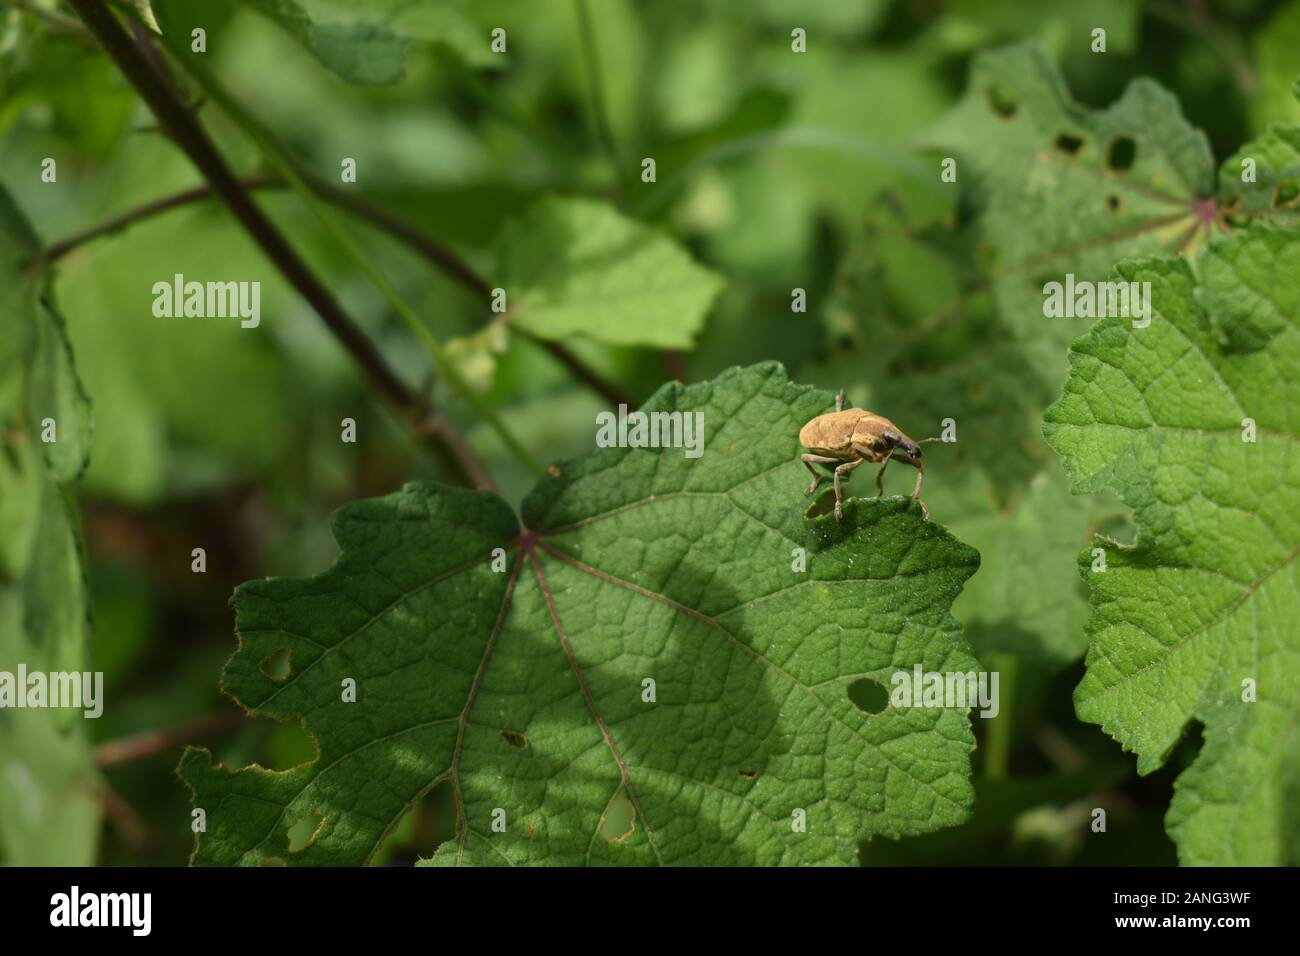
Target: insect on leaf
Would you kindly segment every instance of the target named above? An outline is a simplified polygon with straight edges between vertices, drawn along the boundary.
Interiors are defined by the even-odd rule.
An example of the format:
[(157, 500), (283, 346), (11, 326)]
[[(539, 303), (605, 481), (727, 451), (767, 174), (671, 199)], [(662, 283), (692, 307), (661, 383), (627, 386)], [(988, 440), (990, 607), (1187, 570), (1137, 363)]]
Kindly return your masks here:
[[(284, 772), (216, 767), (204, 751), (188, 750), (179, 770), (208, 816), (193, 858), (197, 864), (358, 864), (366, 861), (415, 800), (441, 782), (453, 789), (458, 834), (432, 857), (436, 864), (854, 863), (863, 838), (921, 833), (960, 823), (970, 811), (969, 755), (974, 743), (965, 707), (890, 707), (874, 715), (853, 702), (848, 690), (864, 678), (888, 686), (894, 672), (977, 670), (949, 608), (979, 558), (903, 498), (847, 502), (845, 522), (803, 516), (806, 473), (798, 460), (798, 428), (833, 405), (833, 393), (791, 384), (779, 364), (731, 370), (710, 383), (661, 387), (646, 410), (703, 417), (703, 455), (688, 458), (682, 448), (605, 448), (563, 463), (524, 500), (521, 522), (501, 498), (426, 482), (342, 508), (333, 521), (342, 555), (316, 579), (248, 581), (233, 596), (240, 648), (225, 670), (224, 688), (255, 714), (302, 721), (318, 740), (319, 758)], [(289, 830), (312, 820), (311, 839), (290, 843)], [(356, 702), (341, 701), (340, 686), (355, 679)], [(806, 570), (796, 570), (792, 553), (805, 548)], [(267, 664), (288, 657), (288, 674)]]

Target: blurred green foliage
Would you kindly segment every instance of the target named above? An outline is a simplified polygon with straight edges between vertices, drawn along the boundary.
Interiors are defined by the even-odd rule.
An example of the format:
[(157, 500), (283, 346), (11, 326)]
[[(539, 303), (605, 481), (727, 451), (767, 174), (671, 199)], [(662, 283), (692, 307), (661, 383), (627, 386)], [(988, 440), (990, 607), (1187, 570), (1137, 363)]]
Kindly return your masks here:
[[(966, 84), (977, 59), (1011, 42), (1036, 44), (1007, 82), (1068, 88), (1072, 122), (1109, 108), (1138, 76), (1161, 83), (1219, 161), (1258, 136), (1281, 158), (1292, 146), (1268, 124), (1300, 120), (1291, 88), (1300, 67), (1300, 0), (1116, 0), (1060, 4), (1023, 0), (755, 0), (437, 1), (415, 16), (409, 4), (295, 0), (154, 0), (152, 13), (166, 30), (207, 29), (206, 65), (313, 175), (336, 183), (342, 156), (357, 159), (359, 194), (449, 247), (482, 275), (493, 278), (500, 242), (539, 199), (592, 200), (674, 242), (724, 281), (687, 351), (659, 351), (564, 327), (565, 346), (637, 402), (667, 379), (703, 380), (730, 366), (778, 358), (796, 380), (839, 389), (920, 437), (957, 418), (959, 444), (934, 447), (925, 491), (936, 519), (982, 550), (984, 565), (954, 609), (978, 654), (1015, 674), (1015, 694), (999, 721), (977, 721), (976, 816), (967, 825), (921, 839), (864, 845), (864, 862), (1166, 863), (1174, 854), (1160, 823), (1174, 777), (1201, 743), (1194, 729), (1162, 770), (1140, 779), (1118, 745), (1073, 715), (1086, 608), (1073, 558), (1093, 529), (1125, 534), (1117, 509), (1072, 496), (1037, 434), (1042, 409), (1064, 381), (1066, 334), (1029, 340), (1016, 332), (1027, 287), (988, 282), (997, 264), (1033, 251), (1007, 247), (1006, 213), (1033, 225), (1032, 245), (1055, 242), (1067, 224), (1043, 218), (1020, 188), (1033, 174), (994, 154), (984, 94)], [(75, 249), (55, 264), (50, 281), (95, 418), (88, 470), (75, 486), (59, 474), (54, 484), (79, 499), (94, 633), (90, 660), (107, 675), (111, 706), (89, 728), (94, 744), (228, 713), (216, 677), (234, 646), (228, 596), (239, 581), (315, 573), (335, 557), (327, 516), (341, 503), (449, 472), (366, 387), (350, 357), (217, 201), (165, 212)], [(0, 0), (0, 181), (46, 246), (202, 180), (62, 2)], [(335, 211), (425, 325), (535, 455), (546, 462), (590, 448), (595, 413), (607, 404), (539, 342), (495, 318), (486, 301), (384, 229)], [(190, 852), (189, 812), (173, 748), (107, 768), (83, 826), (54, 857), (122, 864), (182, 863)], [(408, 383), (437, 379), (407, 327), (292, 192), (260, 190), (258, 200)], [(175, 275), (262, 282), (262, 335), (222, 321), (154, 319), (150, 286)], [(228, 763), (287, 768), (315, 753), (298, 725), (230, 719), (198, 739)], [(456, 395), (435, 384), (432, 396), (470, 438), (510, 501), (518, 501), (534, 479)], [(268, 173), (256, 144), (188, 81), (179, 63), (175, 79), (230, 164), (243, 177)], [(449, 828), (447, 794), (435, 790), (387, 842), (387, 861), (427, 856)], [(1079, 807), (1111, 806), (1109, 835), (1088, 840)], [(938, 182), (938, 159), (959, 158), (958, 190)], [(0, 860), (22, 861), (23, 849), (0, 829)], [(1122, 247), (1081, 263), (1079, 272), (1108, 268)], [(358, 421), (359, 443), (339, 443), (341, 418)], [(207, 574), (190, 573), (191, 548), (207, 548)], [(508, 54), (489, 52), (492, 29), (506, 30)], [(58, 184), (41, 183), (41, 161), (57, 160)], [(1107, 53), (1090, 51), (1093, 28), (1107, 29)], [(791, 52), (792, 28), (807, 30), (807, 53)], [(656, 158), (656, 182), (641, 181), (641, 158)], [(794, 287), (806, 290), (807, 312), (790, 311)], [(18, 511), (6, 486), (0, 519)]]

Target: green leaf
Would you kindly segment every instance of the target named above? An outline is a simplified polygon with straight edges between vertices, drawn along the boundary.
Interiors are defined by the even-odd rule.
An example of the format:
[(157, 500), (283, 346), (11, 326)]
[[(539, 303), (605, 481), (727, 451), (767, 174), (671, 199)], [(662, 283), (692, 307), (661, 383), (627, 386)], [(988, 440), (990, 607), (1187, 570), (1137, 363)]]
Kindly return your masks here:
[(1271, 19), (1252, 32), (1253, 59), (1259, 87), (1248, 100), (1249, 111), (1256, 129), (1265, 129), (1273, 122), (1295, 123), (1300, 120), (1300, 98), (1288, 95), (1295, 89), (1297, 69), (1295, 51), (1300, 41), (1300, 4), (1291, 2), (1279, 5)]
[[(1023, 46), (982, 54), (975, 60), (966, 97), (924, 140), (957, 161), (957, 183), (936, 201), (934, 190), (882, 195), (867, 218), (867, 229), (842, 266), (827, 324), (838, 350), (815, 372), (821, 382), (846, 384), (855, 402), (880, 411), (919, 435), (936, 434), (945, 417), (957, 421), (958, 445), (935, 448), (925, 497), (937, 516), (982, 553), (986, 571), (971, 583), (954, 609), (977, 652), (1010, 651), (1060, 665), (1085, 651), (1086, 596), (1067, 570), (1092, 532), (1117, 515), (1111, 498), (1074, 498), (1040, 436), (1040, 411), (1060, 390), (1069, 340), (1084, 330), (1081, 322), (1044, 318), (1042, 285), (1072, 272), (1078, 280), (1103, 280), (1117, 259), (1182, 248), (1191, 255), (1226, 210), (1233, 225), (1259, 216), (1280, 217), (1272, 198), (1292, 158), (1293, 131), (1278, 127), (1244, 151), (1258, 158), (1258, 185), (1242, 186), (1240, 155), (1223, 164), (1218, 197), (1213, 196), (1212, 165), (1203, 137), (1183, 120), (1174, 97), (1146, 79), (1137, 81), (1106, 111), (1088, 110), (1071, 102), (1057, 68), (1037, 47)], [(1133, 146), (1127, 157), (1113, 151), (1126, 140)]]
[(1150, 80), (1133, 81), (1114, 105), (1099, 111), (1074, 104), (1054, 63), (1038, 46), (1024, 44), (978, 55), (963, 100), (920, 141), (936, 150), (925, 161), (937, 170), (944, 157), (956, 158), (957, 182), (878, 196), (865, 230), (841, 268), (827, 327), (837, 348), (816, 373), (821, 382), (846, 385), (856, 404), (882, 412), (918, 437), (937, 434), (945, 418), (956, 421), (957, 445), (934, 447), (925, 497), (937, 516), (982, 553), (988, 571), (971, 583), (955, 608), (977, 652), (1009, 651), (1058, 666), (1073, 660), (1085, 651), (1085, 594), (1068, 572), (1081, 545), (1115, 510), (1111, 501), (1074, 498), (1040, 435), (1040, 413), (1063, 384), (1068, 343), (1085, 329), (1084, 321), (1044, 317), (1042, 288), (1046, 281), (1103, 280), (1118, 258), (1198, 248), (1216, 216), (1212, 159), (1204, 137), (1184, 120), (1174, 97)]
[(1041, 4), (1016, 0), (952, 0), (944, 6), (944, 15), (933, 23), (931, 40), (952, 53), (978, 50), (1004, 40), (1034, 37), (1059, 60), (1089, 48), (1092, 28), (1105, 27), (1108, 54), (1112, 55), (1130, 52), (1136, 45), (1142, 6), (1129, 0), (1095, 0), (1087, 4)]
[[(79, 712), (61, 709), (0, 709), (0, 808), (0, 862), (21, 866), (81, 866), (94, 864), (100, 817), (98, 780)], [(54, 484), (42, 483), (25, 503), (34, 511), (33, 535), (24, 573), (15, 580), (0, 575), (0, 669), (13, 673), (21, 662), (29, 671), (85, 671), (87, 661), (86, 646), (89, 635), (86, 586), (73, 515)], [(9, 470), (0, 466), (0, 500), (16, 491)], [(39, 467), (39, 460), (33, 458), (24, 464)]]
[[(1261, 136), (1245, 145), (1223, 163), (1219, 171), (1220, 194), (1223, 199), (1227, 215), (1234, 218), (1261, 217), (1277, 220), (1300, 215), (1300, 127), (1273, 125)], [(1248, 181), (1242, 177), (1253, 177)]]
[[(50, 308), (42, 274), (29, 263), (41, 244), (5, 191), (0, 190), (0, 669), (14, 674), (21, 663), (30, 671), (84, 671), (89, 637), (88, 604), (75, 506), (64, 487), (85, 467), (91, 425), (89, 404), (77, 378), (60, 318)], [(0, 845), (0, 860), (12, 865), (89, 865), (94, 859), (99, 819), (95, 772), (80, 715), (63, 709), (0, 709)], [(52, 426), (54, 442), (41, 441)]]
[[(790, 55), (788, 36), (763, 49), (762, 55), (776, 85), (790, 92), (792, 103), (788, 127), (774, 137), (763, 137), (755, 145), (766, 151), (757, 160), (769, 176), (767, 185), (770, 190), (794, 190), (811, 204), (805, 216), (825, 215), (846, 229), (856, 226), (876, 193), (883, 187), (906, 178), (906, 188), (924, 189), (932, 180), (932, 167), (917, 166), (910, 141), (943, 114), (948, 99), (932, 60), (914, 48), (873, 50), (871, 57), (854, 50), (818, 49), (816, 37), (809, 39), (814, 54)], [(751, 225), (743, 208), (737, 212), (737, 229)]]
[[(1047, 410), (1045, 433), (1067, 467), (1076, 493), (1115, 492), (1132, 509), (1138, 537), (1128, 548), (1102, 538), (1107, 569), (1092, 573), (1093, 553), (1085, 551), (1079, 562), (1092, 594), (1087, 672), (1075, 694), (1076, 711), (1137, 753), (1139, 774), (1159, 769), (1191, 721), (1203, 723), (1205, 743), (1194, 763), (1178, 779), (1166, 822), (1184, 864), (1279, 865), (1300, 860), (1300, 810), (1295, 789), (1300, 763), (1292, 729), (1300, 713), (1300, 646), (1294, 624), (1300, 609), (1300, 476), (1294, 466), (1300, 408), (1297, 281), (1300, 277), (1300, 231), (1257, 223), (1244, 232), (1212, 244), (1193, 267), (1185, 260), (1158, 259), (1123, 263), (1115, 271), (1123, 280), (1151, 282), (1152, 326), (1135, 330), (1127, 319), (1103, 319), (1071, 348), (1071, 376), (1061, 399)], [(1258, 431), (1254, 442), (1243, 440), (1248, 418)]]
[(594, 200), (549, 198), (534, 204), (524, 215), (506, 227), (498, 243), (496, 284), (506, 290), (511, 322), (543, 338), (561, 341), (577, 334), (606, 344), (690, 349), (723, 282), (717, 274), (696, 264), (676, 242)]
[[(604, 448), (561, 464), (525, 499), (522, 524), (497, 496), (424, 483), (340, 509), (332, 524), (342, 552), (332, 569), (311, 580), (270, 579), (245, 583), (233, 595), (240, 644), (225, 673), (223, 687), (254, 714), (301, 721), (318, 739), (319, 759), (283, 772), (214, 766), (205, 751), (188, 750), (179, 769), (208, 818), (193, 859), (200, 864), (359, 864), (367, 859), (417, 798), (441, 783), (454, 790), (459, 837), (438, 850), (434, 863), (854, 863), (861, 838), (926, 832), (963, 821), (970, 811), (969, 754), (974, 744), (967, 716), (956, 708), (890, 708), (873, 717), (851, 702), (847, 689), (862, 677), (886, 684), (897, 670), (972, 671), (976, 666), (948, 609), (979, 557), (901, 498), (847, 502), (845, 520), (802, 517), (807, 473), (798, 460), (798, 428), (831, 405), (831, 393), (793, 385), (775, 363), (729, 371), (710, 384), (663, 386), (645, 407), (652, 411), (704, 414), (703, 456), (687, 459), (683, 449)], [(340, 701), (346, 678), (356, 680), (356, 703)], [(792, 569), (796, 548), (806, 548), (807, 571)], [(806, 811), (806, 833), (791, 827), (798, 809)], [(287, 676), (271, 669), (288, 654)]]
[(435, 45), (450, 49), (474, 67), (500, 66), (505, 58), (492, 53), (490, 31), (478, 24), (463, 0), (368, 0), (365, 4), (346, 0), (205, 0), (201, 4), (183, 0), (150, 0), (158, 27), (164, 35), (184, 37), (187, 50), (193, 29), (204, 28), (209, 50), (219, 50), (218, 37), (227, 35), (220, 29), (239, 6), (254, 11), (274, 22), (330, 71), (349, 83), (364, 85), (392, 84), (404, 80), (406, 59), (414, 46)]
[(307, 48), (320, 62), (349, 83), (371, 85), (399, 82), (405, 75), (405, 58), (410, 47), (416, 43), (439, 44), (451, 49), (475, 66), (494, 66), (502, 58), (491, 53), (489, 32), (478, 27), (460, 0), (368, 0), (363, 5), (347, 0), (243, 0), (248, 6), (271, 18)]
[(781, 0), (756, 0), (741, 10), (730, 4), (720, 5), (731, 22), (738, 16), (749, 15), (769, 29), (782, 29), (787, 33), (795, 25), (805, 29), (814, 43), (829, 37), (834, 39), (859, 37), (878, 26), (888, 13), (889, 4), (884, 0), (807, 0), (799, 5), (797, 16), (792, 18), (790, 7)]
[(1085, 328), (1073, 320), (1044, 318), (1042, 285), (1073, 271), (1077, 280), (1100, 281), (1118, 259), (1193, 250), (1209, 234), (1211, 206), (1196, 200), (1214, 195), (1214, 165), (1206, 138), (1184, 120), (1175, 96), (1145, 77), (1131, 82), (1117, 102), (1105, 110), (1090, 110), (1071, 101), (1057, 67), (1036, 46), (1018, 46), (977, 56), (964, 99), (925, 140), (958, 160), (958, 183), (979, 211), (979, 235), (990, 248), (989, 280), (1002, 320), (1019, 341), (1029, 362), (1053, 388), (1061, 381), (1067, 344)]
[[(825, 320), (831, 355), (804, 373), (829, 386), (845, 386), (853, 403), (887, 416), (915, 438), (940, 435), (951, 420), (956, 443), (930, 446), (924, 496), (935, 518), (980, 551), (984, 570), (965, 587), (954, 609), (978, 655), (1005, 650), (1057, 667), (1077, 660), (1085, 651), (1086, 596), (1072, 572), (1079, 548), (1089, 539), (1088, 527), (1115, 506), (1070, 496), (1065, 476), (1041, 437), (1041, 410), (1058, 391), (1026, 359), (1023, 346), (1011, 332), (981, 269), (978, 230), (957, 228), (954, 191), (881, 195), (841, 265)], [(908, 476), (890, 472), (885, 487), (903, 489)], [(858, 477), (857, 494), (872, 494), (870, 483)]]

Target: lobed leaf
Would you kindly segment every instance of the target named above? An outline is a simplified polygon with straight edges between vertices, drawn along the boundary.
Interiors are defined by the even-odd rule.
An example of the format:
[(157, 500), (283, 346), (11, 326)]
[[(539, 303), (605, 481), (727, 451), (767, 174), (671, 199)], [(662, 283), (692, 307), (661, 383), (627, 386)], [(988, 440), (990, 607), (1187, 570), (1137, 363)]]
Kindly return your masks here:
[(1006, 327), (1017, 337), (1026, 359), (1055, 389), (1063, 371), (1062, 357), (1070, 340), (1084, 329), (1067, 319), (1045, 319), (1042, 312), (1042, 285), (1072, 271), (1078, 280), (1100, 281), (1120, 258), (1191, 251), (1210, 231), (1209, 206), (1197, 201), (1214, 196), (1214, 164), (1205, 136), (1185, 121), (1175, 96), (1145, 77), (1131, 82), (1119, 100), (1104, 110), (1092, 110), (1074, 103), (1055, 64), (1036, 46), (1018, 46), (976, 56), (965, 98), (926, 140), (958, 158), (958, 180), (979, 214), (979, 237), (988, 245), (987, 279)]
[(511, 322), (545, 339), (561, 341), (576, 334), (608, 344), (690, 349), (723, 282), (717, 274), (695, 263), (674, 240), (622, 215), (606, 204), (584, 199), (542, 199), (506, 228), (497, 246), (497, 284), (506, 290)]
[[(704, 415), (703, 455), (688, 459), (680, 448), (604, 448), (558, 465), (523, 502), (523, 525), (497, 496), (417, 482), (390, 496), (347, 504), (333, 519), (342, 554), (332, 569), (313, 579), (249, 581), (234, 593), (239, 649), (226, 669), (224, 689), (255, 714), (302, 721), (318, 740), (319, 758), (285, 772), (215, 767), (206, 752), (188, 750), (179, 770), (208, 816), (193, 857), (197, 864), (358, 864), (369, 858), (412, 803), (440, 783), (452, 788), (458, 833), (430, 862), (520, 864), (853, 863), (861, 838), (919, 833), (961, 822), (971, 810), (969, 718), (957, 708), (889, 708), (873, 716), (849, 700), (848, 688), (864, 678), (886, 684), (897, 670), (976, 670), (949, 607), (979, 559), (904, 498), (847, 502), (845, 522), (801, 517), (807, 473), (797, 459), (799, 426), (831, 405), (831, 393), (791, 384), (778, 364), (731, 370), (710, 383), (660, 388), (645, 410)], [(314, 834), (309, 846), (290, 845), (289, 830), (306, 820)], [(356, 681), (356, 703), (342, 703), (340, 687), (349, 676)], [(288, 676), (263, 666), (288, 652)], [(793, 569), (797, 548), (806, 548), (807, 571)], [(806, 812), (806, 832), (792, 826), (798, 809)]]
[(1092, 572), (1093, 553), (1081, 554), (1080, 567), (1092, 592), (1087, 671), (1074, 696), (1079, 717), (1102, 727), (1138, 756), (1138, 773), (1147, 774), (1162, 766), (1191, 721), (1203, 723), (1205, 744), (1189, 769), (1179, 776), (1166, 822), (1184, 864), (1266, 865), (1296, 862), (1300, 838), (1294, 792), (1300, 761), (1292, 729), (1300, 712), (1300, 645), (1293, 625), (1300, 608), (1300, 471), (1297, 467), (1300, 361), (1299, 231), (1256, 222), (1239, 234), (1212, 243), (1196, 261), (1157, 259), (1120, 263), (1117, 276), (1152, 283), (1153, 319), (1150, 328), (1133, 329), (1127, 319), (1104, 319), (1071, 347), (1071, 375), (1061, 398), (1046, 411), (1044, 433), (1062, 458), (1076, 493), (1114, 492), (1132, 509), (1138, 537), (1128, 548), (1104, 539), (1105, 572)]

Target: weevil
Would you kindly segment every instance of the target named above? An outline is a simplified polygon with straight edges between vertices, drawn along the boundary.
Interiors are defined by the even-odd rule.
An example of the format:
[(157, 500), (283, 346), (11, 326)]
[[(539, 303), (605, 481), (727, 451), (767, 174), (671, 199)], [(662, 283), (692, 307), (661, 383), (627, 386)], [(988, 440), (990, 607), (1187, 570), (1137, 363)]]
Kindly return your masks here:
[(827, 476), (814, 468), (815, 464), (833, 467), (833, 480), (836, 500), (834, 511), (837, 520), (843, 520), (843, 495), (841, 479), (846, 478), (864, 462), (880, 462), (881, 466), (876, 476), (877, 497), (883, 494), (883, 476), (890, 461), (896, 460), (917, 468), (918, 474), (912, 498), (920, 504), (925, 521), (930, 515), (920, 496), (924, 476), (921, 444), (939, 440), (930, 438), (914, 441), (888, 419), (861, 408), (843, 409), (844, 393), (842, 389), (837, 395), (834, 412), (818, 416), (804, 425), (799, 434), (800, 445), (810, 450), (800, 458), (815, 478), (804, 494), (811, 497)]

